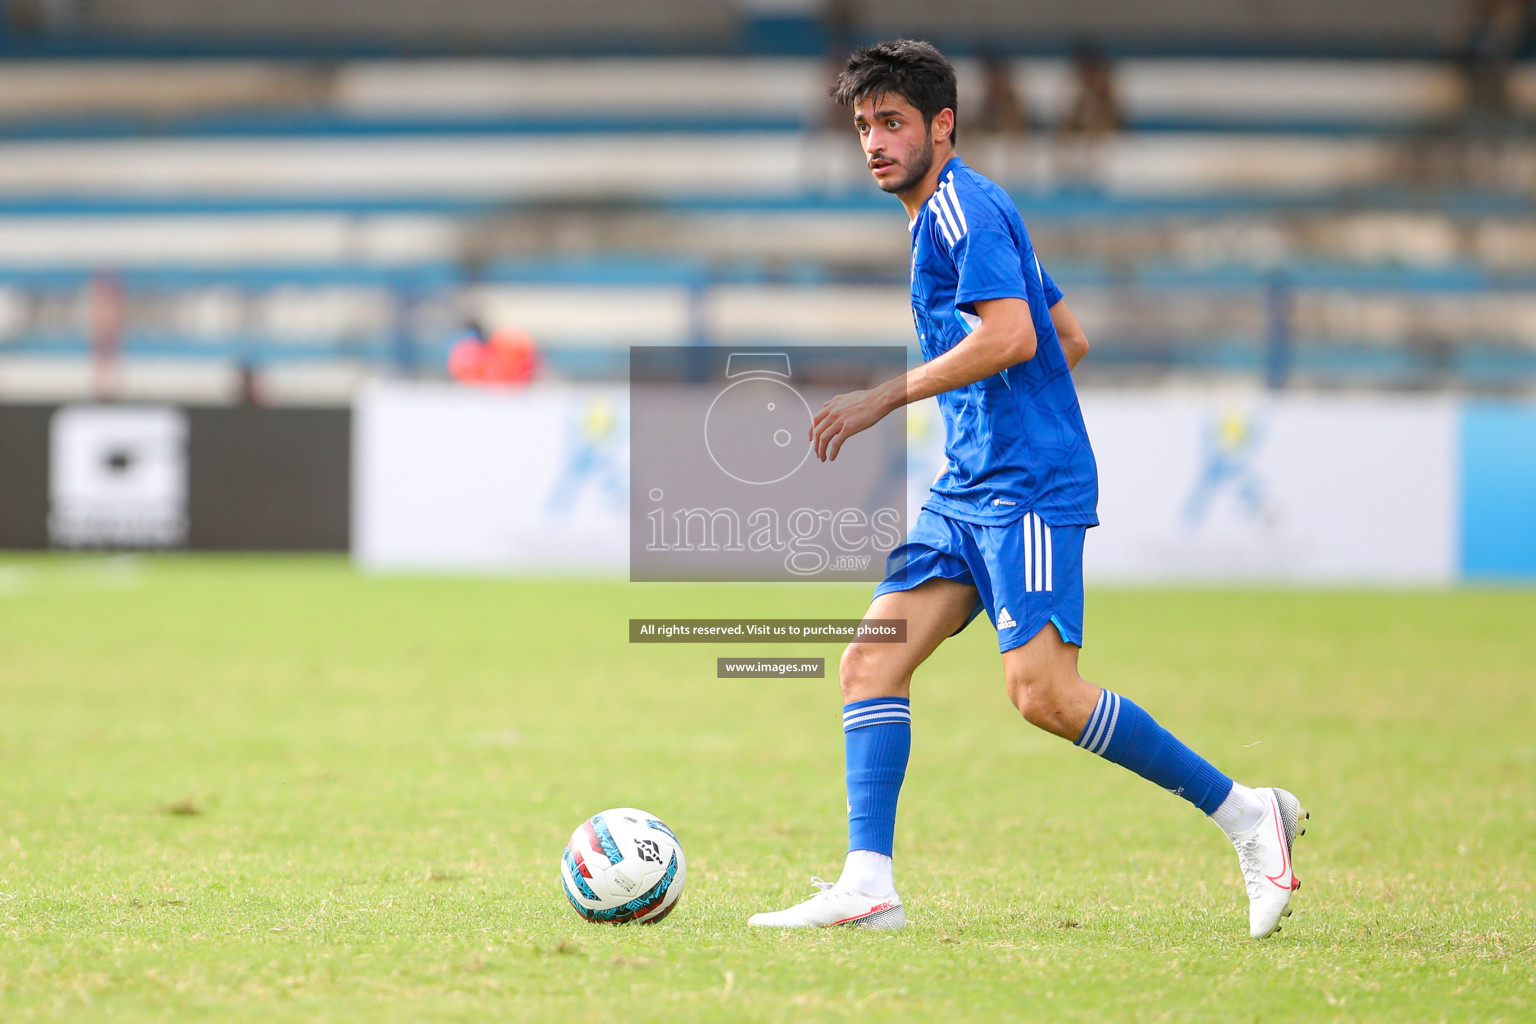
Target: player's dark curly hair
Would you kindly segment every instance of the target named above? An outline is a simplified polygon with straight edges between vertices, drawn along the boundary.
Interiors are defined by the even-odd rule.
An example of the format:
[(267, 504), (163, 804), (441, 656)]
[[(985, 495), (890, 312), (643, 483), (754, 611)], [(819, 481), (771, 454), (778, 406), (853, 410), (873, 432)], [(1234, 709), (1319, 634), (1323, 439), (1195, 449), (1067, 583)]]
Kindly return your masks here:
[[(883, 42), (857, 50), (851, 55), (830, 92), (833, 99), (842, 106), (851, 106), (863, 99), (893, 93), (903, 98), (921, 113), (926, 124), (931, 125), (933, 118), (945, 107), (956, 111), (958, 104), (955, 71), (948, 59), (933, 45), (924, 41), (901, 39)], [(952, 132), (950, 138), (954, 141), (957, 132)]]

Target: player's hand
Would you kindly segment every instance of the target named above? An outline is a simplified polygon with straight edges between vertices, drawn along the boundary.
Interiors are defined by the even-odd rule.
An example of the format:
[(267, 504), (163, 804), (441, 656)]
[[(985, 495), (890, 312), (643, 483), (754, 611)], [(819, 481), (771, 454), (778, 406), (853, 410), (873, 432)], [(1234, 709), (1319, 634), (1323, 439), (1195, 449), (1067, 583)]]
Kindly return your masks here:
[(835, 460), (843, 444), (849, 437), (874, 425), (889, 411), (884, 398), (877, 388), (840, 394), (826, 402), (814, 418), (810, 430), (810, 439), (820, 462)]

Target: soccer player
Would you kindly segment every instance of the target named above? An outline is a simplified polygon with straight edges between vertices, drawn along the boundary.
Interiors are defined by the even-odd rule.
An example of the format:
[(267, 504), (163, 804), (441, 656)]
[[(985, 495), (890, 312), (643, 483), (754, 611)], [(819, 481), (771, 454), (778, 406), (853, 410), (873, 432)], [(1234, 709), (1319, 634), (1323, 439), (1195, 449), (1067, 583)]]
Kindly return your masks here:
[(1290, 849), (1306, 814), (1289, 791), (1236, 784), (1162, 727), (1131, 699), (1084, 681), (1076, 668), (1083, 637), (1082, 551), (1086, 529), (1097, 524), (1097, 472), (1070, 372), (1088, 350), (1087, 338), (1035, 253), (1019, 213), (1004, 189), (968, 168), (955, 153), (957, 94), (953, 67), (932, 44), (900, 39), (853, 53), (832, 91), (837, 102), (850, 107), (868, 166), (880, 188), (899, 197), (911, 221), (911, 304), (924, 364), (873, 389), (838, 395), (813, 420), (810, 439), (820, 460), (836, 459), (845, 441), (904, 404), (937, 396), (946, 428), (946, 463), (905, 543), (893, 550), (866, 617), (907, 621), (905, 644), (852, 643), (840, 659), (850, 850), (836, 884), (814, 879), (818, 894), (786, 910), (752, 915), (749, 924), (767, 927), (857, 926), (899, 929), (906, 917), (893, 880), (893, 825), (911, 743), (911, 675), (947, 637), (966, 627), (984, 608), (996, 629), (1008, 694), (1026, 721), (1142, 776), (1198, 807), (1232, 839), (1248, 892), (1250, 934), (1257, 939), (1277, 931), (1296, 887)]

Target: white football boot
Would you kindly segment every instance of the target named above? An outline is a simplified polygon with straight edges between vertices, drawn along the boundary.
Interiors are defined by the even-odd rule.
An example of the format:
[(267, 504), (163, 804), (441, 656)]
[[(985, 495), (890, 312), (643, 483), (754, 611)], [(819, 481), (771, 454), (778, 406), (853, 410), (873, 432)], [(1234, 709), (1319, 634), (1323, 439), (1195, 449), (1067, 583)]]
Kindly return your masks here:
[(813, 877), (812, 884), (820, 891), (809, 899), (785, 910), (751, 915), (748, 922), (750, 926), (776, 928), (807, 928), (840, 925), (881, 929), (899, 929), (905, 925), (905, 913), (900, 898), (894, 892), (884, 896), (873, 896), (850, 887), (841, 886)]
[(1301, 823), (1310, 817), (1294, 795), (1283, 789), (1262, 787), (1254, 790), (1267, 804), (1267, 811), (1256, 826), (1233, 837), (1249, 900), (1250, 934), (1255, 939), (1266, 937), (1280, 930), (1282, 918), (1292, 915), (1289, 903), (1293, 892), (1302, 886), (1293, 869), (1291, 852), (1294, 839), (1306, 832)]

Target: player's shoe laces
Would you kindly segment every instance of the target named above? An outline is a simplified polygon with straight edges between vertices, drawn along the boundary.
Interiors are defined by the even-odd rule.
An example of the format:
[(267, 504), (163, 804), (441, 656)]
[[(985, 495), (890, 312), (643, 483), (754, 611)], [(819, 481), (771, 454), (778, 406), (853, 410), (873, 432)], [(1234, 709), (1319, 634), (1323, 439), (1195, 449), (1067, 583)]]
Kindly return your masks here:
[(820, 892), (805, 901), (782, 911), (755, 914), (747, 921), (750, 926), (777, 928), (804, 928), (840, 925), (884, 929), (899, 929), (905, 925), (905, 913), (899, 896), (894, 893), (877, 897), (848, 887), (841, 887), (813, 876), (812, 883)]
[(1289, 904), (1292, 893), (1302, 885), (1294, 874), (1291, 853), (1294, 840), (1306, 830), (1299, 824), (1310, 817), (1292, 794), (1282, 789), (1265, 787), (1254, 789), (1268, 804), (1268, 811), (1255, 827), (1233, 837), (1250, 903), (1250, 933), (1253, 938), (1264, 938), (1280, 930), (1282, 918), (1291, 915)]

